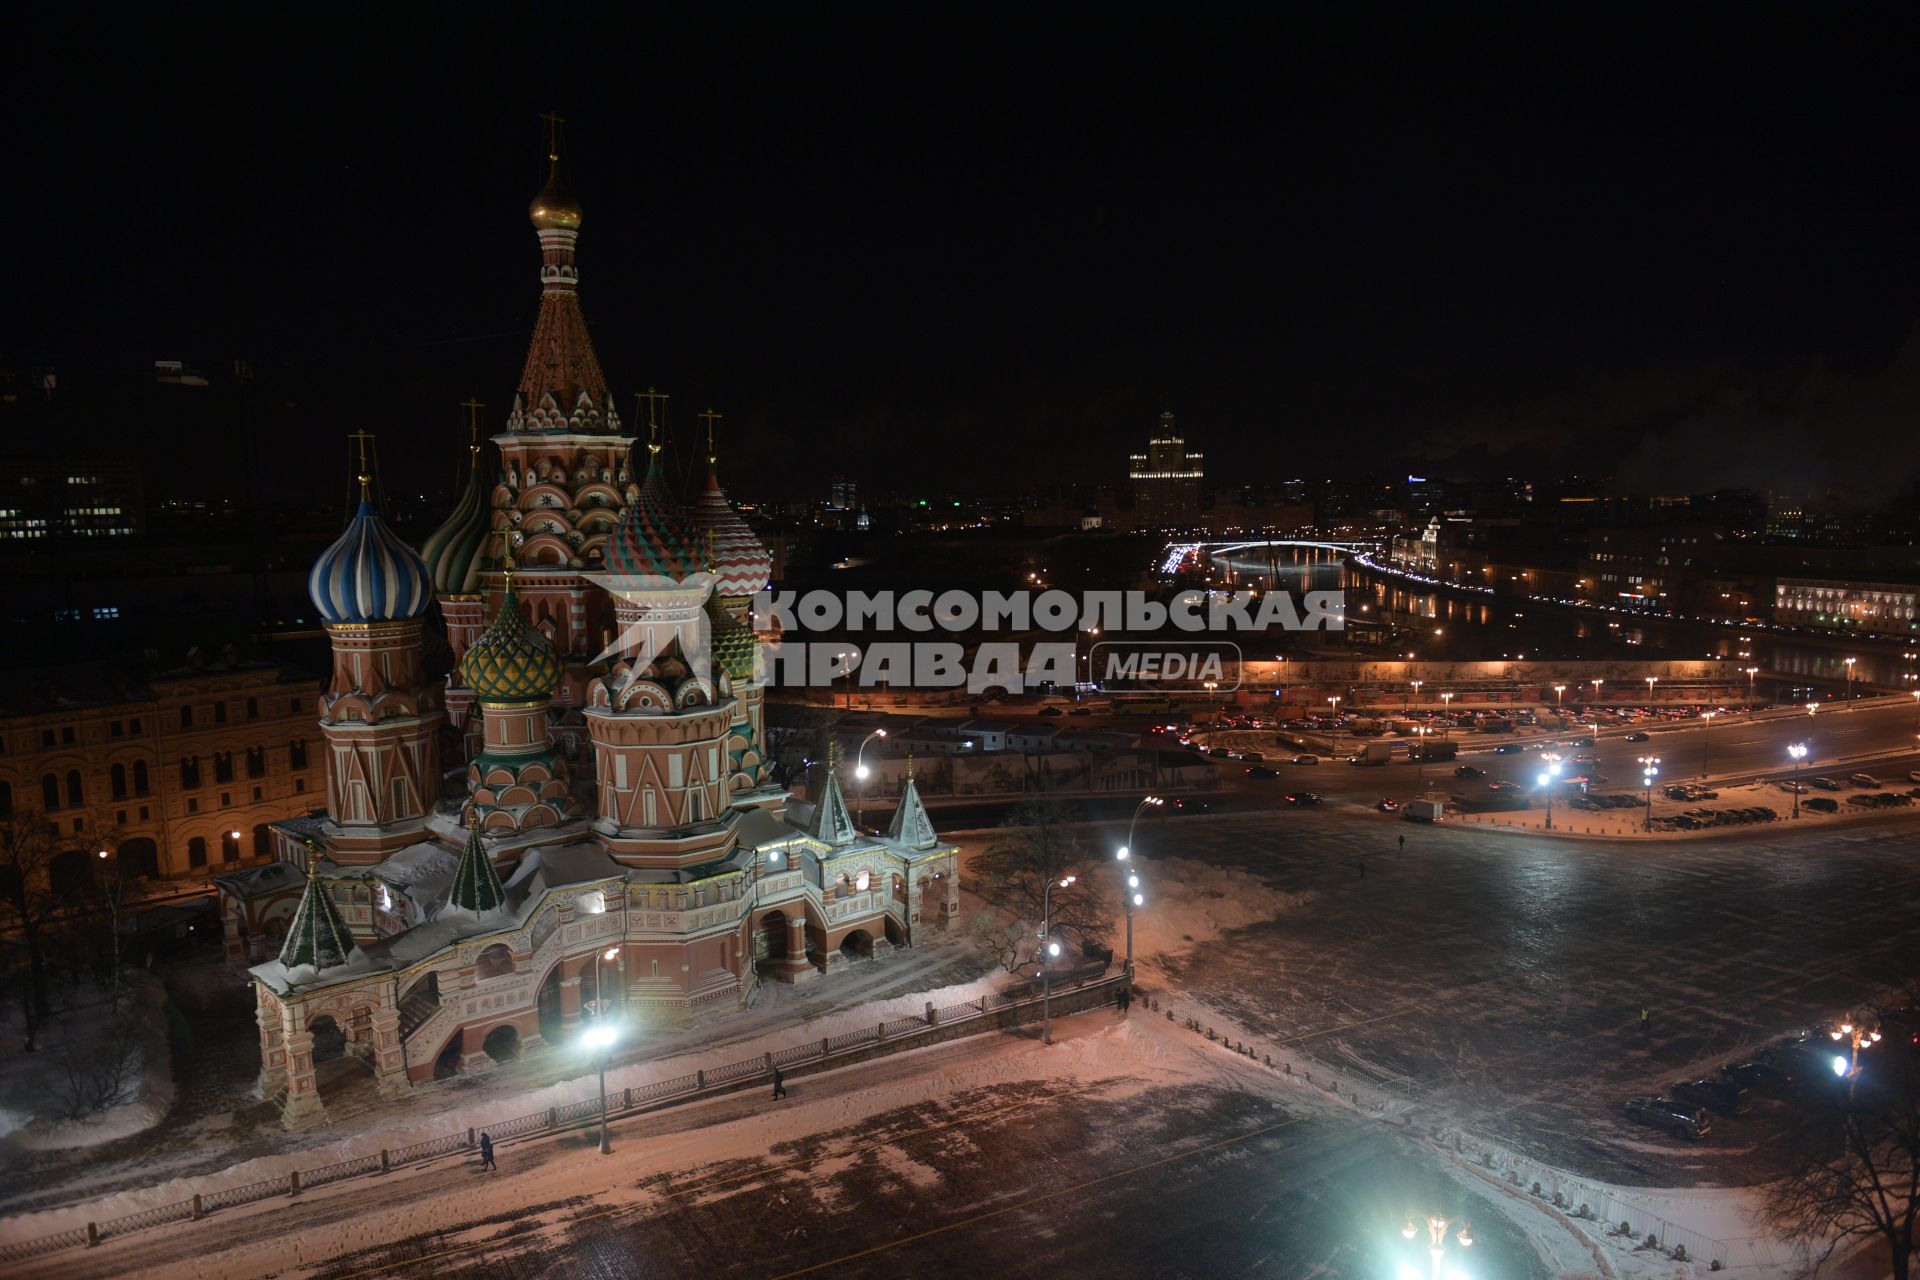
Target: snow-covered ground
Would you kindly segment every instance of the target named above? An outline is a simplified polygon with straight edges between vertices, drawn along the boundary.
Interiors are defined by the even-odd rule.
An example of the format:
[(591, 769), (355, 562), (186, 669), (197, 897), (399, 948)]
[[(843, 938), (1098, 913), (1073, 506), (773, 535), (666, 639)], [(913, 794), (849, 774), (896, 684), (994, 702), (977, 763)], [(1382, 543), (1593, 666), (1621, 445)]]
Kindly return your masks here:
[[(160, 983), (144, 972), (124, 973), (117, 1015), (107, 993), (90, 984), (56, 992), (54, 1016), (40, 1025), (36, 1053), (24, 1053), (24, 1027), (17, 1009), (0, 1026), (0, 1155), (17, 1159), (21, 1153), (98, 1145), (141, 1132), (161, 1121), (174, 1099), (167, 1032), (166, 993)], [(80, 1119), (60, 1118), (61, 1097), (70, 1091), (63, 1078), (97, 1076), (123, 1049), (127, 1056), (110, 1103), (97, 1112)]]

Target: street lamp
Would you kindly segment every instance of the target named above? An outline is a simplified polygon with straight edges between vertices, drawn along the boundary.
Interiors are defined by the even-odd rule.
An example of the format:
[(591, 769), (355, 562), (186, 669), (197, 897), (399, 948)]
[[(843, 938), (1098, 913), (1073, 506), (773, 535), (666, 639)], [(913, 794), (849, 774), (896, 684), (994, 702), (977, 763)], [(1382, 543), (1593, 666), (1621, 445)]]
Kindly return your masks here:
[(1645, 678), (1648, 688), (1648, 700), (1650, 707), (1653, 700), (1653, 695), (1654, 685), (1658, 682), (1659, 676), (1650, 676)]
[(1914, 690), (1912, 693), (1915, 705), (1915, 729), (1920, 732), (1920, 690)]
[[(1126, 973), (1130, 979), (1133, 975), (1133, 908), (1144, 903), (1143, 895), (1139, 891), (1139, 881), (1137, 876), (1128, 872), (1124, 895), (1126, 907), (1127, 934)], [(1129, 825), (1128, 842), (1117, 850), (1115, 857), (1116, 862), (1124, 864), (1131, 859), (1131, 847), (1138, 818), (1145, 808), (1161, 806), (1164, 802), (1159, 796), (1147, 795), (1136, 808)]]
[(1759, 669), (1757, 666), (1750, 666), (1744, 669), (1749, 681), (1749, 711), (1753, 709), (1755, 700), (1754, 679)]
[[(1440, 1280), (1449, 1230), (1455, 1224), (1447, 1219), (1429, 1215), (1424, 1219), (1428, 1234), (1433, 1280)], [(1461, 1219), (1456, 1237), (1461, 1247), (1471, 1247), (1473, 1240), (1470, 1234), (1470, 1222)], [(1418, 1227), (1410, 1215), (1402, 1232), (1405, 1239), (1412, 1240), (1418, 1236)]]
[(1820, 705), (1817, 700), (1810, 700), (1805, 705), (1810, 717), (1816, 714)]
[(1800, 815), (1800, 796), (1801, 792), (1800, 775), (1801, 764), (1808, 753), (1809, 747), (1804, 743), (1795, 743), (1788, 746), (1788, 753), (1794, 764), (1793, 787), (1793, 806), (1792, 817), (1796, 820)]
[(1552, 817), (1553, 787), (1560, 773), (1562, 757), (1558, 753), (1548, 752), (1542, 754), (1542, 761), (1547, 770), (1539, 775), (1539, 784), (1545, 788), (1547, 800), (1545, 828), (1552, 830)]
[(1704, 781), (1709, 775), (1710, 745), (1710, 727), (1712, 719), (1717, 715), (1717, 711), (1702, 711), (1701, 716), (1703, 723), (1703, 731), (1702, 744), (1703, 748), (1701, 776)]
[(1451, 721), (1450, 716), (1450, 704), (1455, 695), (1453, 692), (1442, 692), (1439, 696), (1443, 702), (1444, 714), (1447, 718), (1443, 726), (1443, 736), (1450, 736)]
[(886, 738), (887, 732), (883, 727), (872, 731), (863, 738), (857, 751), (855, 776), (861, 783), (856, 803), (856, 828), (862, 823), (864, 810), (865, 780), (870, 776), (870, 770), (864, 763), (864, 747), (875, 737)]
[(1643, 769), (1643, 781), (1645, 786), (1647, 810), (1645, 828), (1649, 833), (1651, 830), (1651, 792), (1654, 781), (1659, 772), (1660, 757), (1654, 756), (1637, 757)]
[[(1593, 700), (1597, 703), (1599, 699), (1600, 690), (1605, 680), (1599, 678), (1593, 678), (1589, 682), (1593, 688)], [(1596, 718), (1596, 726), (1598, 722)]]
[(1844, 661), (1846, 682), (1845, 686), (1846, 696), (1849, 700), (1853, 696), (1851, 691), (1855, 672), (1855, 664), (1857, 660), (1855, 657), (1846, 657)]
[(617, 1039), (617, 1028), (602, 1013), (583, 1034), (582, 1043), (588, 1048), (599, 1052), (598, 1078), (599, 1082), (601, 1120), (599, 1150), (604, 1155), (611, 1153), (608, 1125), (608, 1117), (605, 1075), (611, 1048)]
[(1425, 737), (1432, 731), (1428, 726), (1421, 725), (1414, 728), (1416, 739), (1415, 750), (1417, 758), (1418, 778), (1422, 796), (1426, 795), (1425, 775), (1426, 755)]
[(1403, 709), (1410, 709), (1411, 698), (1418, 696), (1419, 690), (1422, 686), (1424, 681), (1416, 679), (1410, 681), (1410, 686), (1412, 691), (1407, 703)]
[(1830, 1037), (1837, 1042), (1850, 1043), (1850, 1058), (1834, 1057), (1833, 1070), (1847, 1079), (1849, 1099), (1853, 1096), (1855, 1079), (1859, 1072), (1859, 1056), (1861, 1048), (1870, 1048), (1882, 1038), (1876, 1018), (1869, 1023), (1855, 1020), (1852, 1014), (1848, 1014), (1840, 1024), (1829, 1031)]
[(1330, 754), (1337, 756), (1339, 752), (1337, 748), (1339, 728), (1337, 706), (1342, 697), (1338, 696), (1330, 696), (1328, 700), (1332, 709), (1333, 722), (1332, 729), (1332, 746)]
[[(1059, 944), (1051, 938), (1050, 894), (1056, 883), (1050, 879), (1043, 892), (1042, 965), (1043, 989), (1043, 1044), (1051, 1045), (1050, 995), (1051, 977), (1051, 961), (1060, 954)], [(1065, 888), (1074, 883), (1077, 877), (1068, 874), (1057, 882), (1057, 887)]]
[(1551, 687), (1556, 695), (1556, 711), (1564, 718), (1564, 693), (1566, 688), (1566, 684), (1556, 684)]

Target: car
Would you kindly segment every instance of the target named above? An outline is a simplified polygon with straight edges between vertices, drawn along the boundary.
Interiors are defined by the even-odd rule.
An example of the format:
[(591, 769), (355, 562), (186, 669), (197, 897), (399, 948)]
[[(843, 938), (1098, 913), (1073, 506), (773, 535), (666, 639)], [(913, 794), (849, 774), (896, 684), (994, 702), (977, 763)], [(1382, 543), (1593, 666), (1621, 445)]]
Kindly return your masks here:
[(1209, 801), (1182, 797), (1174, 799), (1173, 806), (1176, 811), (1191, 813), (1210, 811), (1211, 805)]
[(1574, 738), (1570, 741), (1569, 745), (1576, 748), (1592, 748), (1596, 746), (1595, 739), (1591, 736), (1583, 736)]
[(1694, 1106), (1706, 1108), (1724, 1115), (1735, 1116), (1751, 1112), (1753, 1105), (1750, 1095), (1738, 1085), (1728, 1080), (1713, 1080), (1704, 1078), (1675, 1084), (1668, 1092), (1675, 1101)]
[(1844, 789), (1843, 784), (1834, 778), (1822, 776), (1817, 776), (1806, 779), (1806, 784), (1810, 787), (1828, 791), (1839, 791)]
[(1750, 1061), (1724, 1065), (1719, 1070), (1719, 1074), (1730, 1082), (1744, 1089), (1777, 1094), (1788, 1092), (1794, 1084), (1794, 1077), (1791, 1071), (1771, 1063)]
[(1495, 754), (1516, 754), (1525, 752), (1529, 749), (1527, 745), (1519, 742), (1509, 742), (1500, 744), (1494, 748)]
[(1572, 764), (1585, 766), (1594, 766), (1598, 764), (1598, 756), (1594, 753), (1588, 752), (1574, 755), (1571, 759)]
[(1245, 761), (1253, 763), (1260, 763), (1264, 761), (1264, 754), (1257, 752), (1250, 751), (1241, 753), (1239, 758)]
[(1320, 763), (1319, 756), (1311, 754), (1300, 754), (1292, 757), (1288, 763), (1297, 766), (1314, 766)]
[(1803, 801), (1803, 807), (1813, 812), (1833, 813), (1839, 810), (1839, 802), (1829, 797), (1812, 797)]
[(1488, 784), (1487, 790), (1495, 793), (1510, 791), (1519, 789), (1519, 784), (1511, 781), (1503, 780), (1498, 780)]
[(1302, 807), (1319, 805), (1323, 799), (1317, 794), (1303, 791), (1285, 794), (1284, 800), (1288, 805)]
[(1872, 807), (1875, 802), (1873, 796), (1863, 793), (1856, 792), (1846, 798), (1848, 804), (1863, 807)]
[(1478, 778), (1486, 776), (1486, 770), (1472, 765), (1462, 764), (1455, 769), (1455, 776), (1461, 778)]
[(1863, 772), (1849, 775), (1848, 781), (1859, 787), (1877, 789), (1882, 785), (1876, 777)]
[(1777, 780), (1774, 785), (1789, 794), (1804, 794), (1810, 789), (1806, 784), (1791, 780)]
[(1046, 706), (1039, 711), (1039, 715), (1049, 717), (1060, 717), (1063, 713), (1059, 707), (1054, 706)]
[(1245, 771), (1246, 776), (1259, 779), (1272, 779), (1278, 776), (1277, 771), (1268, 767), (1258, 765), (1248, 767)]
[(1630, 742), (1645, 742), (1650, 740), (1650, 735), (1643, 731), (1635, 731), (1627, 733), (1623, 737), (1623, 741)]
[(1389, 814), (1398, 812), (1401, 806), (1398, 802), (1390, 798), (1384, 798), (1378, 802), (1378, 808), (1380, 812)]
[(1626, 1116), (1637, 1123), (1666, 1130), (1678, 1138), (1696, 1140), (1707, 1135), (1711, 1130), (1711, 1124), (1703, 1110), (1662, 1097), (1637, 1097), (1629, 1099), (1625, 1107)]

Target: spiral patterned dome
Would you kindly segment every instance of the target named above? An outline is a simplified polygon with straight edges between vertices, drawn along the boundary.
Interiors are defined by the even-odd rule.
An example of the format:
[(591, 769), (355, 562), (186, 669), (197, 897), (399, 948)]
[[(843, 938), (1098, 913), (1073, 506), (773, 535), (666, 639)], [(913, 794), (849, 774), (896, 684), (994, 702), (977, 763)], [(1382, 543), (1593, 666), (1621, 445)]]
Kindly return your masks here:
[(606, 564), (610, 573), (635, 577), (665, 578), (678, 583), (703, 569), (695, 532), (675, 507), (668, 492), (656, 456), (636, 497), (626, 506), (620, 525), (609, 542)]
[(498, 614), (487, 630), (468, 648), (460, 664), (461, 682), (483, 701), (524, 702), (550, 697), (562, 676), (562, 663), (551, 641), (528, 622), (509, 583)]
[(489, 510), (485, 492), (490, 486), (491, 468), (485, 465), (480, 447), (475, 445), (467, 483), (451, 515), (423, 544), (422, 553), (436, 591), (444, 595), (472, 595), (477, 591), (487, 539)]
[(370, 501), (363, 497), (357, 512), (340, 538), (319, 557), (309, 574), (309, 595), (325, 623), (369, 623), (415, 619), (423, 614), (432, 600), (432, 578), (422, 557), (383, 524)]
[(709, 626), (709, 646), (713, 661), (736, 683), (750, 679), (754, 673), (757, 641), (752, 629), (737, 619), (720, 604), (717, 597), (710, 596), (704, 610)]
[(704, 491), (693, 508), (693, 522), (696, 532), (711, 544), (716, 595), (733, 598), (751, 597), (768, 586), (772, 569), (772, 557), (727, 500), (715, 474), (710, 470)]

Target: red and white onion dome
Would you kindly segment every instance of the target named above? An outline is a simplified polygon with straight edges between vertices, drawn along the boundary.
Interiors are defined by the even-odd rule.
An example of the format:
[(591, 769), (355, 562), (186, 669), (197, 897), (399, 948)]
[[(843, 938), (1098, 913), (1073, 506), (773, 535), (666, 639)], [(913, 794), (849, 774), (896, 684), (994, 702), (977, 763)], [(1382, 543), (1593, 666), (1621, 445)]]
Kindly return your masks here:
[(772, 556), (727, 500), (715, 473), (710, 470), (705, 487), (692, 509), (693, 523), (702, 541), (710, 547), (716, 596), (737, 599), (751, 597), (767, 587), (771, 578)]

